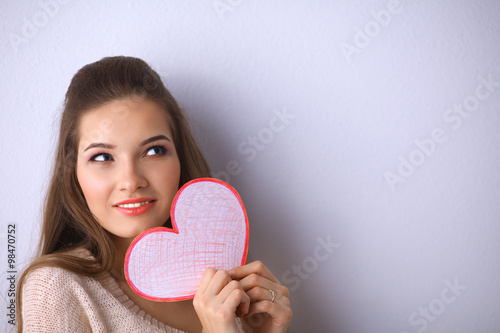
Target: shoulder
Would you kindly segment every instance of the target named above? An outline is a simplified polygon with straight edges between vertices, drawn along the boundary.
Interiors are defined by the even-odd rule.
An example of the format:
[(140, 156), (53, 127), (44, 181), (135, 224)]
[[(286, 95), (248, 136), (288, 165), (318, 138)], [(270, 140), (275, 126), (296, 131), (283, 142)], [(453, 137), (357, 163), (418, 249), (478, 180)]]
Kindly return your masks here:
[[(28, 272), (21, 288), (21, 297), (26, 305), (37, 305), (61, 303), (64, 304), (76, 303), (97, 288), (98, 289), (100, 285), (96, 279), (87, 276), (81, 275), (55, 265), (61, 264), (61, 258), (42, 257), (41, 267), (28, 268)], [(90, 252), (84, 249), (77, 248), (63, 254), (62, 256), (86, 259), (90, 256)]]
[(88, 318), (85, 315), (85, 300), (89, 298), (87, 290), (91, 289), (92, 282), (86, 278), (58, 267), (53, 267), (47, 266), (35, 269), (27, 274), (21, 293), (22, 320), (24, 329), (29, 332), (78, 332), (85, 331), (90, 325)]
[(52, 287), (56, 287), (58, 286), (66, 288), (73, 281), (77, 281), (82, 280), (80, 276), (74, 273), (59, 267), (45, 266), (46, 267), (37, 268), (31, 271), (27, 274), (24, 287), (28, 288), (36, 286), (39, 286), (44, 289), (48, 289)]
[(20, 305), (20, 319), (24, 331), (31, 332), (86, 332), (95, 331), (102, 332), (113, 331), (107, 327), (116, 314), (122, 315), (115, 310), (120, 307), (120, 302), (111, 294), (113, 284), (111, 283), (112, 277), (106, 273), (98, 277), (90, 277), (55, 265), (64, 263), (72, 267), (79, 262), (70, 263), (71, 257), (89, 259), (85, 257), (91, 256), (89, 252), (71, 250), (52, 260), (50, 256), (44, 258), (36, 264), (44, 266), (31, 266), (28, 270), (19, 291), (21, 298)]
[(95, 282), (90, 278), (81, 276), (62, 268), (48, 266), (35, 269), (27, 274), (22, 290), (22, 298), (26, 306), (39, 304), (41, 307), (45, 304), (56, 304), (73, 303), (76, 301), (75, 296), (81, 295), (86, 293), (85, 291), (91, 287)]
[[(39, 286), (46, 289), (52, 287), (60, 286), (64, 288), (71, 286), (71, 282), (76, 282), (80, 284), (84, 282), (89, 282), (91, 278), (86, 277), (57, 266), (58, 261), (53, 258), (45, 257), (39, 258), (44, 260), (44, 266), (35, 268), (28, 271), (24, 284), (28, 289), (33, 286)], [(63, 254), (75, 258), (88, 259), (92, 257), (89, 251), (81, 248), (75, 248)]]

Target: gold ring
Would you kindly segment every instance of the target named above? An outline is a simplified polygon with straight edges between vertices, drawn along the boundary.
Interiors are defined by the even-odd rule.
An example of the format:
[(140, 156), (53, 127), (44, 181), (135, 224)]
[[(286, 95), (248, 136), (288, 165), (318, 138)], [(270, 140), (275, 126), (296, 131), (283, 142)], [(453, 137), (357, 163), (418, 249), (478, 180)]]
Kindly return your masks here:
[(272, 297), (271, 302), (274, 302), (275, 299), (277, 294), (276, 293), (274, 290), (269, 289), (269, 293), (270, 292)]

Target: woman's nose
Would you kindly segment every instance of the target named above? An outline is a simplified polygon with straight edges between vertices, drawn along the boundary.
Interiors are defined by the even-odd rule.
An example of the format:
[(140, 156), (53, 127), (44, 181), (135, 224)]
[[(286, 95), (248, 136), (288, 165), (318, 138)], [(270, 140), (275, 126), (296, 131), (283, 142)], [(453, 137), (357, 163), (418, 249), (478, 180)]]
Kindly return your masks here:
[(130, 193), (134, 192), (138, 189), (147, 187), (148, 183), (146, 178), (143, 173), (137, 165), (132, 161), (126, 161), (121, 164), (117, 176), (117, 189), (121, 191), (126, 191)]

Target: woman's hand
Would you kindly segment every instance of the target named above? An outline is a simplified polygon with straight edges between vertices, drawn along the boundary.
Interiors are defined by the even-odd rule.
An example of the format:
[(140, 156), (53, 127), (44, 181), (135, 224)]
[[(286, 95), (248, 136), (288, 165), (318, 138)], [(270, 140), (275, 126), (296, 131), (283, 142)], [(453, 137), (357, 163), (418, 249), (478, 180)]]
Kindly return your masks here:
[(250, 307), (248, 312), (242, 319), (247, 327), (251, 328), (251, 332), (281, 333), (286, 331), (292, 316), (292, 311), (290, 307), (289, 294), (288, 288), (282, 286), (261, 261), (256, 261), (246, 265), (232, 269), (229, 273), (233, 280), (238, 280), (243, 290), (247, 293), (250, 298)]
[(223, 270), (216, 271), (214, 268), (208, 268), (204, 273), (201, 281), (193, 301), (193, 305), (206, 333), (240, 333), (235, 320), (235, 315), (242, 316), (248, 312), (250, 303), (250, 299), (240, 285), (239, 281), (233, 281), (227, 271)]

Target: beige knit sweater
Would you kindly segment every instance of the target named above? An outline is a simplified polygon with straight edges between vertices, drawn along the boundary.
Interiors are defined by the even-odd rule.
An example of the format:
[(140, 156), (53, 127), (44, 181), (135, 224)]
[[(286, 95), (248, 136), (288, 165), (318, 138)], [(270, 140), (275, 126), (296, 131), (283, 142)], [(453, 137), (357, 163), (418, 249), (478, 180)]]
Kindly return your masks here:
[[(22, 302), (23, 332), (47, 332), (62, 332), (66, 333), (79, 332), (166, 332), (179, 333), (183, 331), (164, 325), (139, 308), (121, 289), (115, 280), (109, 275), (96, 279), (78, 275), (60, 268), (50, 267), (43, 267), (29, 273), (22, 291)], [(241, 323), (237, 320), (242, 332)]]

